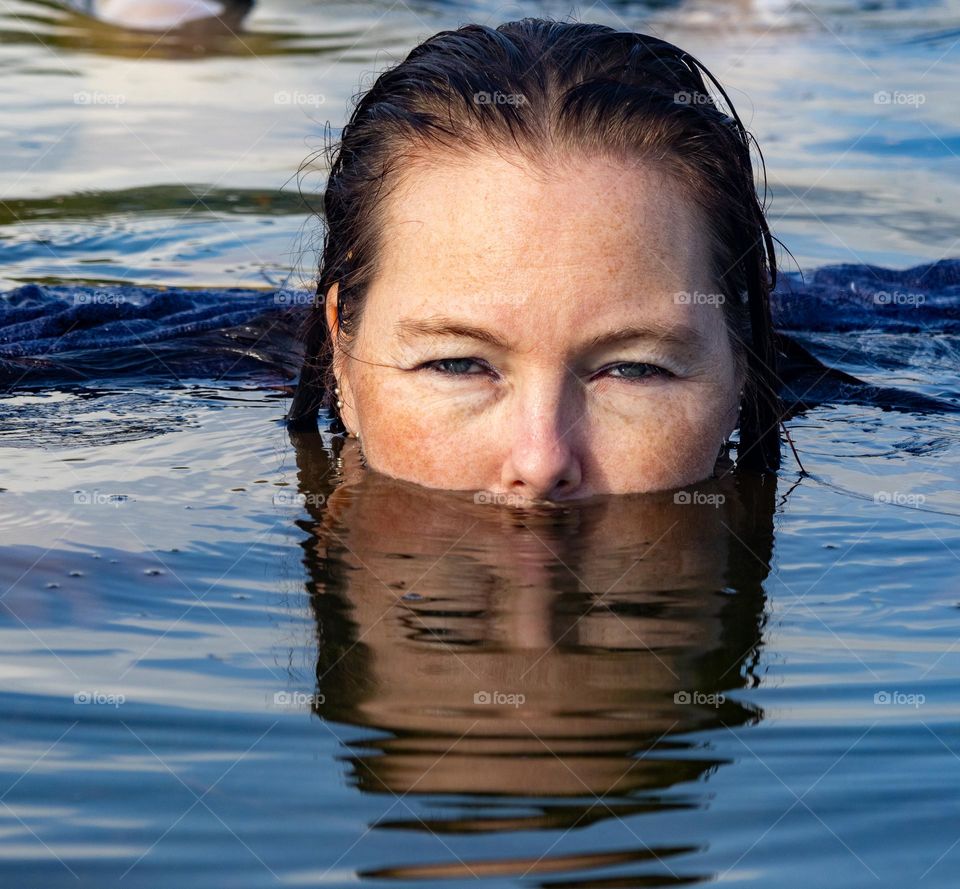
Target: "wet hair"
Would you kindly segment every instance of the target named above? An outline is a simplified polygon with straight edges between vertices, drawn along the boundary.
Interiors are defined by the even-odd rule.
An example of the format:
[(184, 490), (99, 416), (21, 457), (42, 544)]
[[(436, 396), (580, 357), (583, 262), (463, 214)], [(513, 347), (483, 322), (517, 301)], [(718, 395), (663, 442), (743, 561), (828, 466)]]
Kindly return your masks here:
[[(702, 209), (709, 228), (714, 282), (724, 296), (722, 307), (745, 384), (740, 406), (738, 464), (763, 471), (779, 466), (781, 406), (777, 391), (775, 338), (768, 299), (777, 279), (774, 246), (755, 185), (751, 155), (751, 139), (723, 88), (698, 60), (674, 45), (654, 37), (595, 24), (526, 18), (493, 28), (474, 24), (439, 32), (413, 49), (402, 62), (382, 73), (360, 98), (330, 155), (330, 171), (321, 205), (326, 223), (316, 296), (302, 331), (305, 357), (288, 421), (294, 429), (312, 428), (322, 407), (334, 414), (334, 431), (343, 431), (333, 395), (332, 344), (322, 300), (330, 287), (338, 281), (338, 336), (348, 339), (355, 332), (368, 287), (377, 272), (385, 200), (413, 166), (490, 150), (511, 152), (546, 170), (570, 158), (609, 158), (661, 165)], [(722, 99), (725, 110), (707, 87), (706, 78)]]

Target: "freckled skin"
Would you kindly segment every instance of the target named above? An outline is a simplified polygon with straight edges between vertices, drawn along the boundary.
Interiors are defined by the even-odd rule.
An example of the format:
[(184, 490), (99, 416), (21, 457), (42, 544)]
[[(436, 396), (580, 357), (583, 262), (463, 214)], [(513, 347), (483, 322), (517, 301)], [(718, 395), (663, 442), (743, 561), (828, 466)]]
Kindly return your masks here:
[[(518, 160), (491, 153), (471, 156), (469, 164), (442, 161), (415, 169), (388, 201), (382, 268), (370, 288), (354, 341), (335, 345), (334, 365), (344, 402), (342, 416), (348, 429), (359, 434), (368, 466), (382, 473), (435, 488), (493, 491), (524, 499), (566, 500), (607, 493), (647, 492), (682, 486), (711, 476), (722, 440), (735, 428), (738, 390), (742, 387), (721, 306), (701, 299), (685, 301), (676, 294), (716, 294), (703, 213), (658, 166), (592, 159), (566, 163), (547, 178)], [(450, 334), (404, 335), (398, 324), (439, 318), (494, 332), (502, 346)], [(700, 344), (672, 343), (658, 335), (595, 347), (590, 340), (626, 327), (673, 329), (683, 325), (700, 335)], [(444, 374), (424, 364), (453, 358), (461, 372)], [(336, 284), (327, 297), (328, 322), (336, 326)]]

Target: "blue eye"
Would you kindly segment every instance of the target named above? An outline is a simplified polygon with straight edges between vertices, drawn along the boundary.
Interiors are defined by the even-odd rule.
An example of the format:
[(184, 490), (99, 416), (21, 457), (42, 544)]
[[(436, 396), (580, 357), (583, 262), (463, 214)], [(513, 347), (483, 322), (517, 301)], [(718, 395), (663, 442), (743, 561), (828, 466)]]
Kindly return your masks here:
[(439, 373), (451, 376), (463, 376), (489, 373), (489, 368), (474, 358), (448, 358), (427, 362), (421, 366)]
[[(445, 376), (456, 377), (490, 375), (494, 373), (486, 363), (478, 359), (466, 357), (438, 359), (426, 362), (420, 365), (420, 369), (426, 369)], [(606, 367), (597, 372), (596, 377), (604, 376), (631, 381), (641, 381), (654, 378), (674, 376), (671, 372), (659, 366), (640, 362), (620, 362)]]
[(673, 376), (670, 371), (655, 365), (637, 362), (622, 362), (603, 369), (600, 373), (616, 378), (628, 380), (641, 380), (649, 378)]

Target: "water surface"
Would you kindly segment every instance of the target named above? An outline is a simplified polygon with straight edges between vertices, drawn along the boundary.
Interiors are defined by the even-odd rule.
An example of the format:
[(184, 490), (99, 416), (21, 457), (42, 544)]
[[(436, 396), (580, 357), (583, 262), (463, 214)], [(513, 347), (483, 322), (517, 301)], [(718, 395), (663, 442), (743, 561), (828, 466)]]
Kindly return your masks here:
[[(960, 876), (960, 452), (957, 285), (940, 264), (902, 283), (869, 271), (828, 271), (799, 285), (805, 301), (778, 316), (796, 342), (866, 385), (804, 371), (788, 428), (806, 472), (787, 454), (777, 479), (735, 475), (685, 492), (607, 499), (556, 510), (508, 510), (365, 475), (352, 451), (326, 433), (288, 436), (282, 422), (294, 367), (291, 326), (265, 327), (245, 305), (260, 300), (275, 314), (292, 306), (272, 297), (309, 285), (321, 223), (308, 209), (324, 179), (322, 158), (300, 167), (342, 123), (348, 100), (369, 75), (441, 27), (545, 12), (650, 29), (696, 52), (731, 91), (764, 150), (770, 176), (770, 223), (805, 271), (841, 261), (901, 269), (958, 255), (957, 5), (952, 3), (627, 3), (579, 10), (535, 3), (258, 3), (234, 33), (161, 39), (108, 26), (60, 4), (14, 0), (0, 5), (0, 251), (4, 289), (39, 283), (47, 300), (141, 284), (223, 296), (223, 325), (182, 339), (125, 346), (0, 347), (0, 880), (11, 887), (449, 886), (642, 887), (718, 882), (747, 886), (955, 886)], [(871, 298), (897, 290), (928, 297), (914, 308)]]

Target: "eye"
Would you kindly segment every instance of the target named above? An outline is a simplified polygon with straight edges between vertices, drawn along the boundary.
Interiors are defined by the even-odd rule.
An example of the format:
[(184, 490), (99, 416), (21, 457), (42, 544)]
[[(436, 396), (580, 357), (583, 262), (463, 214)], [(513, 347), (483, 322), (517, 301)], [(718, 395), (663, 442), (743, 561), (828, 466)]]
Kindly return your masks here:
[(659, 366), (640, 362), (622, 362), (602, 368), (596, 376), (604, 376), (631, 381), (635, 381), (662, 377), (666, 378), (674, 376), (671, 372)]
[(465, 358), (446, 358), (426, 362), (419, 366), (423, 369), (431, 370), (437, 373), (449, 376), (468, 376), (492, 373), (490, 367), (480, 360), (469, 357)]

